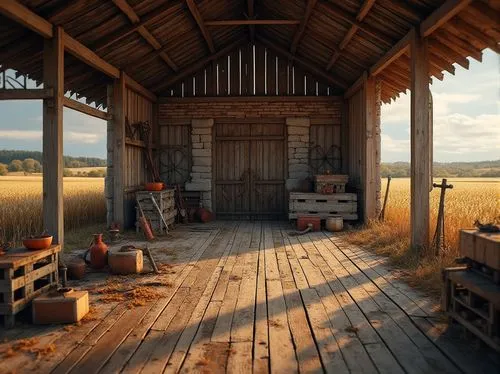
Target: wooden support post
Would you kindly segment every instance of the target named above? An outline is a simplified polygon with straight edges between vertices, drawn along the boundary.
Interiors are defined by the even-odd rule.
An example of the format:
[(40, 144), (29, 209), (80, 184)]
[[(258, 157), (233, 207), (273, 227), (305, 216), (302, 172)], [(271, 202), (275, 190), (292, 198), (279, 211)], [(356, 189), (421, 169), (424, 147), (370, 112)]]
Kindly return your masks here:
[(421, 37), (417, 30), (411, 40), (411, 61), (412, 69), (411, 92), (411, 247), (418, 251), (428, 246), (429, 242), (429, 205), (430, 173), (430, 160), (429, 105), (429, 99), (430, 93), (428, 81), (428, 72), (429, 68), (427, 39)]
[(113, 132), (113, 142), (114, 146), (113, 151), (113, 207), (114, 223), (118, 224), (121, 230), (124, 228), (125, 219), (124, 198), (125, 159), (125, 147), (126, 149), (125, 136), (126, 96), (125, 78), (122, 72), (120, 78), (115, 80), (113, 87), (113, 96), (112, 100), (113, 104), (112, 110)]
[(377, 128), (378, 120), (377, 99), (376, 82), (374, 77), (368, 77), (365, 81), (365, 87), (364, 91), (365, 95), (365, 133), (364, 176), (363, 180), (364, 198), (364, 221), (366, 222), (371, 219), (376, 219), (378, 214), (377, 209), (377, 176), (379, 177), (377, 161), (377, 143), (378, 135)]
[(53, 97), (43, 99), (43, 219), (44, 229), (54, 236), (54, 242), (62, 245), (64, 241), (63, 198), (63, 109), (64, 87), (64, 56), (63, 29), (59, 27), (54, 30), (54, 38), (44, 40), (43, 65), (43, 80), (46, 88), (53, 89)]

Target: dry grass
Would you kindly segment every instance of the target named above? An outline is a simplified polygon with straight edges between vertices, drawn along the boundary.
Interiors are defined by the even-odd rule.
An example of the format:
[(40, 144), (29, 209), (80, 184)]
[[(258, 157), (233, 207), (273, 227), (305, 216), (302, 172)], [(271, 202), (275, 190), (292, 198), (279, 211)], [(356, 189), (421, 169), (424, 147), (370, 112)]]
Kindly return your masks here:
[[(42, 222), (42, 178), (38, 176), (8, 176), (0, 178), (0, 242), (13, 242), (17, 245), (26, 236), (38, 234), (44, 230)], [(104, 178), (64, 178), (64, 217), (66, 230), (72, 230), (86, 225), (105, 222), (106, 212), (104, 193)]]
[[(384, 222), (372, 222), (363, 229), (349, 232), (344, 235), (347, 240), (353, 243), (363, 245), (379, 254), (389, 256), (393, 263), (403, 270), (402, 275), (411, 284), (419, 287), (435, 295), (439, 293), (441, 268), (452, 264), (454, 259), (459, 256), (459, 229), (473, 227), (474, 220), (478, 219), (482, 222), (493, 222), (500, 213), (499, 197), (500, 193), (500, 179), (490, 178), (454, 178), (447, 181), (455, 187), (446, 191), (445, 218), (445, 234), (447, 246), (440, 259), (428, 253), (424, 257), (417, 256), (409, 249), (410, 221), (410, 180), (406, 179), (392, 179)], [(431, 193), (431, 221), (430, 226), (431, 240), (435, 230), (440, 190), (435, 188)], [(386, 179), (382, 187), (385, 194)]]

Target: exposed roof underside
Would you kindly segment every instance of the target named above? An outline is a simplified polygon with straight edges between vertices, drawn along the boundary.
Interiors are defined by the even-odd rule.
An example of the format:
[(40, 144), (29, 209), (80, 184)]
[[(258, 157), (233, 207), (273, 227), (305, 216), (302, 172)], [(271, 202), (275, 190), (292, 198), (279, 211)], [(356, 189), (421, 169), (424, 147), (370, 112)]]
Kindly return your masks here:
[[(95, 52), (109, 63), (121, 69), (144, 86), (160, 96), (169, 91), (162, 83), (184, 78), (188, 70), (204, 59), (231, 45), (243, 45), (255, 39), (289, 58), (306, 61), (317, 69), (314, 73), (326, 74), (350, 86), (414, 27), (418, 25), (446, 1), (440, 0), (413, 0), (405, 1), (383, 0), (316, 0), (194, 0), (178, 1), (154, 0), (22, 0), (21, 3), (53, 24), (64, 27), (65, 32)], [(453, 62), (467, 68), (469, 56), (481, 61), (481, 51), (487, 47), (499, 51), (500, 32), (499, 13), (493, 2), (474, 1), (429, 36), (430, 76), (443, 80), (443, 71), (454, 72)], [(0, 14), (0, 62), (4, 68), (12, 68), (41, 82), (43, 38)], [(106, 102), (106, 76), (67, 54), (65, 65), (66, 88), (99, 104)], [(410, 87), (410, 57), (406, 51), (378, 76), (384, 81), (382, 97), (386, 102)], [(211, 20), (242, 20), (246, 18), (261, 20), (289, 20), (288, 24), (270, 25), (209, 25)]]

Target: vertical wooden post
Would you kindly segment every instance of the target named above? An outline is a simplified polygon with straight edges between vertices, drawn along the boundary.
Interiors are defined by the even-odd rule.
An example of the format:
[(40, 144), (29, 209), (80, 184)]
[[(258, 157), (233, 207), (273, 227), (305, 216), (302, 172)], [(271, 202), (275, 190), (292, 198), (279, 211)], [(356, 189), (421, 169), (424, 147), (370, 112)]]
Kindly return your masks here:
[[(107, 150), (107, 168), (105, 180), (105, 194), (107, 215), (106, 220), (108, 229), (110, 228), (114, 222), (114, 170), (113, 166), (114, 158), (114, 119), (112, 118), (107, 121), (107, 142), (106, 146)], [(114, 84), (108, 84), (107, 89), (107, 107), (108, 113), (113, 114), (114, 110), (114, 90), (113, 92)]]
[(126, 99), (125, 78), (122, 71), (120, 77), (114, 81), (113, 90), (113, 105), (112, 109), (113, 127), (113, 142), (114, 146), (113, 153), (113, 206), (114, 222), (118, 224), (123, 230), (125, 222), (124, 197), (125, 159), (125, 127), (126, 105)]
[(365, 115), (364, 138), (365, 142), (364, 147), (363, 183), (364, 195), (364, 221), (366, 222), (370, 219), (375, 219), (377, 216), (377, 193), (376, 170), (377, 166), (376, 147), (375, 143), (377, 114), (376, 97), (376, 82), (374, 77), (366, 77), (365, 81), (364, 90), (365, 95), (364, 97)]
[(54, 236), (54, 242), (62, 245), (64, 241), (63, 189), (63, 108), (64, 86), (64, 56), (63, 29), (57, 26), (53, 38), (44, 40), (43, 65), (43, 79), (45, 88), (54, 88), (54, 97), (43, 100), (43, 219), (44, 229)]
[(421, 37), (417, 30), (411, 40), (411, 60), (412, 68), (411, 95), (411, 247), (418, 251), (429, 245), (429, 202), (430, 166), (429, 99), (430, 93), (428, 71), (428, 52), (427, 39)]

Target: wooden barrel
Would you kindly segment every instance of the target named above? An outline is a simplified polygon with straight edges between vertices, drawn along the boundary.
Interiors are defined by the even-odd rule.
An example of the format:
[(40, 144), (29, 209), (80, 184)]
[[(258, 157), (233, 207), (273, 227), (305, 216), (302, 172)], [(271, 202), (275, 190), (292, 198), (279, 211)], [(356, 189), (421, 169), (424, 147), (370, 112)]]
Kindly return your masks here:
[(343, 218), (340, 216), (331, 216), (333, 217), (327, 217), (325, 225), (327, 231), (334, 232), (342, 231), (343, 227)]

